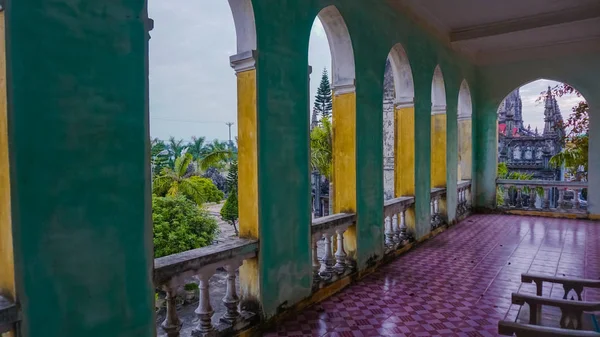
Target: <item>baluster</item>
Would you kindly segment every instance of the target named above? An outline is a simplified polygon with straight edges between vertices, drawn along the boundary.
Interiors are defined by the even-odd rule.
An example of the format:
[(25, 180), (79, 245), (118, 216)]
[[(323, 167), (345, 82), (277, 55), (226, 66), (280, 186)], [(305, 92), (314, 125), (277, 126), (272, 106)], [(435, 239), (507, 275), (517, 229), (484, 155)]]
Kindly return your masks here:
[(431, 211), (430, 209), (431, 217), (433, 218), (435, 214), (434, 209), (434, 200), (432, 197), (430, 200), (430, 205)]
[(537, 196), (536, 187), (530, 187), (530, 191), (529, 206), (530, 209), (536, 209), (535, 202), (536, 204)]
[(326, 232), (324, 236), (325, 250), (325, 254), (323, 260), (324, 267), (324, 271), (321, 272), (321, 276), (327, 278), (331, 277), (334, 270), (334, 266), (336, 262), (332, 253), (332, 235)]
[(434, 213), (437, 217), (438, 216), (440, 212), (439, 211), (439, 203), (440, 197), (436, 197), (434, 200)]
[(314, 236), (312, 239), (312, 257), (313, 279), (313, 283), (317, 283), (321, 280), (320, 279), (319, 273), (321, 268), (321, 264), (318, 258), (318, 251), (317, 244), (318, 240)]
[(545, 187), (544, 190), (543, 208), (544, 210), (548, 210), (550, 207), (550, 202), (549, 197), (550, 193), (549, 192), (549, 188)]
[(394, 214), (392, 218), (392, 234), (393, 232), (392, 240), (394, 245), (397, 246), (399, 243), (400, 245), (400, 231), (399, 227), (398, 214)]
[(580, 208), (579, 195), (579, 193), (582, 191), (579, 189), (574, 189), (574, 195), (575, 193), (574, 200), (574, 209), (577, 210)]
[(182, 326), (182, 323), (178, 316), (177, 311), (177, 297), (176, 292), (177, 286), (173, 284), (168, 284), (163, 286), (163, 290), (166, 292), (166, 317), (161, 325), (162, 329), (166, 332), (168, 337), (179, 337), (179, 332)]
[(199, 322), (197, 328), (194, 330), (202, 333), (206, 333), (210, 332), (214, 330), (212, 323), (212, 316), (214, 312), (210, 302), (209, 281), (212, 276), (205, 273), (201, 273), (198, 275), (199, 285), (199, 303), (197, 309), (194, 311), (199, 318)]
[(336, 271), (340, 274), (343, 274), (345, 270), (347, 265), (346, 263), (346, 259), (347, 255), (344, 249), (344, 242), (343, 235), (345, 231), (345, 229), (341, 230), (337, 230), (337, 250), (335, 254), (336, 263), (334, 267)]
[(517, 187), (516, 205), (516, 208), (523, 208), (522, 192), (522, 188), (521, 187)]
[(564, 200), (565, 188), (559, 187), (558, 190), (558, 199), (556, 207), (558, 209), (564, 208)]
[(226, 308), (226, 313), (223, 314), (221, 320), (229, 323), (233, 325), (239, 320), (240, 314), (238, 309), (239, 301), (235, 282), (236, 278), (236, 271), (239, 267), (241, 263), (238, 262), (225, 265), (224, 268), (228, 273), (226, 294), (222, 301), (223, 301), (224, 305)]
[(505, 185), (503, 187), (503, 191), (504, 205), (507, 209), (508, 208), (511, 206), (510, 193), (509, 195), (510, 187), (511, 186)]
[(384, 220), (385, 224), (384, 223), (385, 233), (385, 243), (387, 247), (391, 248), (393, 245), (393, 232), (392, 227), (391, 220), (389, 216), (386, 216)]
[(401, 214), (400, 230), (400, 234), (399, 239), (402, 241), (406, 240), (408, 238), (407, 233), (407, 229), (405, 216), (406, 210), (403, 210)]

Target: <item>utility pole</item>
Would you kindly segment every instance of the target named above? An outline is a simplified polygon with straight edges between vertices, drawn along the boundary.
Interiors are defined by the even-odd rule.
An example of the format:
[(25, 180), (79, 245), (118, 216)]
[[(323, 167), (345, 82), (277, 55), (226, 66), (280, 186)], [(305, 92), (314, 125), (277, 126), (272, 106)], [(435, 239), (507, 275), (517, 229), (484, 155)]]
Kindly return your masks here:
[(229, 127), (229, 142), (230, 146), (234, 145), (232, 144), (231, 131), (231, 126), (235, 124), (232, 122), (226, 122), (228, 123), (224, 123)]

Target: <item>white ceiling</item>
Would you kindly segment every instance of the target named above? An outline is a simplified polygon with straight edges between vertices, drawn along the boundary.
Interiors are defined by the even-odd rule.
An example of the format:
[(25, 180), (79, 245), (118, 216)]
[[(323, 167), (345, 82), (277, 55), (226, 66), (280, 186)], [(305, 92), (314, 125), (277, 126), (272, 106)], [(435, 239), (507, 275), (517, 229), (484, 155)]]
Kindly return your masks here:
[(591, 49), (600, 51), (600, 0), (388, 0), (399, 10), (407, 12), (431, 29), (456, 50), (478, 63), (491, 63), (538, 57), (544, 54), (578, 52)]

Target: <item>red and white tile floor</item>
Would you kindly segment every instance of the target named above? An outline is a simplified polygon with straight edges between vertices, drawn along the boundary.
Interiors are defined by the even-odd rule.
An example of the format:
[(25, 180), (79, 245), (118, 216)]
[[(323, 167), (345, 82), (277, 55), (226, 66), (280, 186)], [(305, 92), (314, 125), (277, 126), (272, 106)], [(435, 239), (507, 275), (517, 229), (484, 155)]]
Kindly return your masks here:
[[(600, 278), (600, 222), (503, 215), (474, 215), (432, 239), (330, 298), (305, 310), (264, 336), (463, 336), (497, 336), (497, 322), (502, 319), (515, 320), (519, 307), (511, 305), (511, 292), (535, 293), (535, 285), (521, 284), (520, 275), (525, 272), (596, 279)], [(543, 294), (563, 298), (562, 286), (546, 286)], [(585, 290), (584, 300), (600, 301), (600, 291)], [(543, 311), (544, 319), (552, 320), (557, 312)]]

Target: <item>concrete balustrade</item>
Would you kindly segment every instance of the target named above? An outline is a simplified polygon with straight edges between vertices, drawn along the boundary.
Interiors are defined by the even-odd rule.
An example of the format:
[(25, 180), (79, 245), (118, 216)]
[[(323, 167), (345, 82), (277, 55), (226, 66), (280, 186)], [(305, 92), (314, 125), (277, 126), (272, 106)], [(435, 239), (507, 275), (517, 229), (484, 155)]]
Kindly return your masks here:
[(471, 213), (472, 204), (471, 200), (471, 181), (466, 181), (464, 180), (457, 183), (457, 204), (456, 215), (458, 220), (463, 219)]
[(443, 213), (441, 209), (441, 203), (445, 202), (446, 194), (446, 188), (431, 188), (430, 202), (431, 224), (431, 230), (434, 230), (440, 227), (447, 222)]
[[(355, 262), (350, 259), (347, 255), (344, 242), (344, 234), (349, 227), (355, 223), (357, 216), (353, 213), (341, 213), (318, 218), (313, 220), (311, 228), (312, 244), (313, 287), (315, 289), (320, 288), (327, 284), (335, 281), (355, 270)], [(318, 246), (321, 242), (321, 247)]]
[(406, 212), (410, 207), (414, 205), (414, 197), (410, 196), (407, 196), (386, 200), (384, 204), (384, 222), (385, 244), (385, 252), (390, 253), (404, 246), (408, 241), (412, 240), (413, 236), (412, 233), (407, 233), (406, 216)]
[(588, 187), (587, 182), (541, 181), (543, 180), (515, 180), (499, 179), (497, 182), (497, 192), (499, 196), (497, 199), (497, 207), (502, 210), (509, 211), (525, 211), (559, 213), (566, 213), (578, 215), (587, 215), (587, 201), (582, 198), (582, 191)]
[[(161, 326), (168, 337), (179, 337), (182, 324), (177, 311), (177, 290), (186, 284), (190, 278), (197, 280), (199, 291), (199, 299), (198, 306), (195, 312), (198, 318), (198, 322), (192, 333), (193, 336), (225, 336), (247, 328), (256, 320), (258, 313), (241, 311), (239, 309), (240, 298), (236, 286), (236, 271), (242, 264), (244, 260), (256, 257), (258, 250), (258, 242), (254, 240), (236, 239), (218, 245), (205, 247), (155, 259), (154, 280), (155, 286), (165, 291), (166, 295), (166, 317)], [(220, 319), (218, 325), (213, 325), (212, 318), (214, 311), (210, 302), (209, 280), (216, 272), (218, 268), (223, 268), (227, 273), (226, 292), (222, 301), (226, 311)]]

